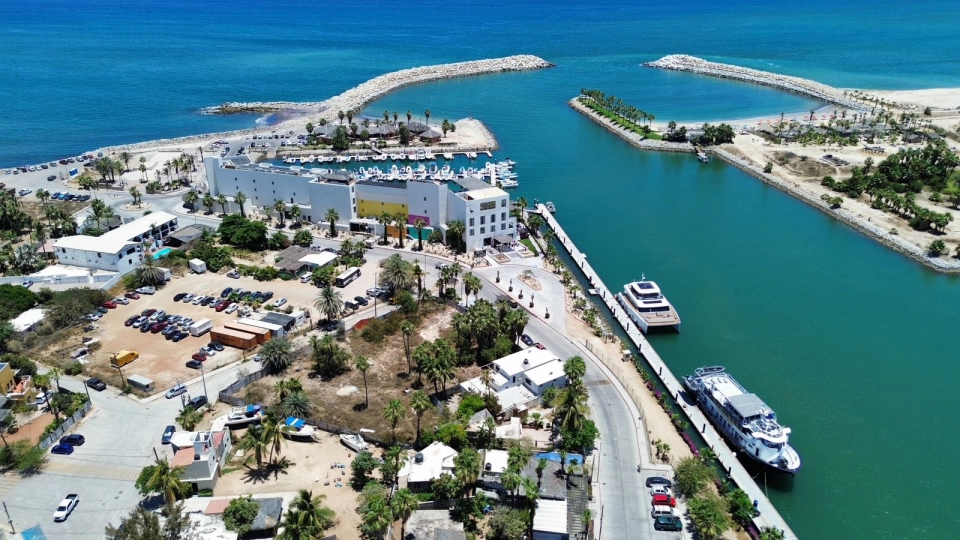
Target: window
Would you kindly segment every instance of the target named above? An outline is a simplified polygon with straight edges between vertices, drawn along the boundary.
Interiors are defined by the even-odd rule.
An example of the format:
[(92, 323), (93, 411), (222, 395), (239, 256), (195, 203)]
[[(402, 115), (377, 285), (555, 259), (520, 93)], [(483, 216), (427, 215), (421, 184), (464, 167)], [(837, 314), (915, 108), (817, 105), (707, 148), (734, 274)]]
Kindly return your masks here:
[(98, 258), (102, 258), (102, 254), (101, 253), (97, 253), (97, 256)]
[(485, 216), (481, 216), (480, 219), (480, 223), (481, 225), (485, 224)]
[(491, 223), (495, 223), (496, 221), (496, 216), (497, 215), (493, 214), (491, 216)]
[(473, 236), (475, 233), (474, 234), (474, 229), (470, 228), (472, 229), (469, 229), (469, 236)]
[(485, 227), (481, 227), (480, 229), (480, 233), (483, 234), (485, 233)]
[(501, 199), (501, 207), (506, 207), (507, 200), (505, 199)]
[(427, 199), (425, 196), (424, 199), (425, 203), (427, 200)]
[(506, 229), (506, 225), (505, 223), (501, 223), (500, 228), (501, 226), (501, 230), (505, 230)]
[(470, 217), (472, 218), (469, 218), (469, 224), (471, 227), (474, 226), (474, 218)]
[(501, 215), (501, 219), (502, 221), (506, 221), (506, 212), (502, 212)]
[(496, 202), (494, 201), (490, 202), (481, 203), (480, 205), (480, 209), (481, 211), (494, 209), (496, 206)]

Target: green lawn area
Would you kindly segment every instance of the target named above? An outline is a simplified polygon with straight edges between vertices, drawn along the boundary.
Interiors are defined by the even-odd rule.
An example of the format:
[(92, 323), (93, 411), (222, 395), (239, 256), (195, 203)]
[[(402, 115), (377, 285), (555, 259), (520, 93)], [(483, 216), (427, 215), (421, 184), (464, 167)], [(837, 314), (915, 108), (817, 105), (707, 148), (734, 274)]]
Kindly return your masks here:
[(528, 238), (524, 238), (519, 241), (534, 253), (534, 255), (539, 255), (539, 251), (533, 241)]

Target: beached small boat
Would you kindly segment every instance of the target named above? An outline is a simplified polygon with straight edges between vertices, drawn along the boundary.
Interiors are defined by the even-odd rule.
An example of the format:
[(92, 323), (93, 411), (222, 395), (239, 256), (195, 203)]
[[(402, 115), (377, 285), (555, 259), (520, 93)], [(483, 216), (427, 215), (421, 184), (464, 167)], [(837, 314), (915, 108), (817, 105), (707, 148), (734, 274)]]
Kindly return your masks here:
[(234, 407), (229, 414), (221, 418), (226, 426), (240, 426), (261, 421), (262, 415), (262, 409), (260, 405), (249, 405), (242, 407)]
[(294, 439), (312, 439), (316, 432), (314, 427), (306, 424), (305, 420), (294, 417), (287, 417), (284, 422), (284, 426), (280, 429), (282, 433), (289, 438)]
[(343, 444), (354, 451), (359, 452), (366, 450), (370, 445), (364, 441), (361, 435), (357, 434), (341, 434), (340, 439)]

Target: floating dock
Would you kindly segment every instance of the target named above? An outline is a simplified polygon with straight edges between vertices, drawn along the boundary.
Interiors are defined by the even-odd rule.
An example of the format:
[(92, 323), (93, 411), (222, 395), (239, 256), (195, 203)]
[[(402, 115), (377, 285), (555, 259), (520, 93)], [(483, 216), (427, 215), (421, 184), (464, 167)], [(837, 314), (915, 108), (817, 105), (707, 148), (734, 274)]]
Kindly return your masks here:
[(753, 521), (758, 530), (768, 527), (780, 529), (788, 540), (797, 540), (796, 536), (762, 490), (738, 460), (735, 453), (695, 404), (687, 405), (679, 396), (685, 391), (682, 383), (675, 377), (641, 332), (630, 320), (611, 292), (590, 265), (585, 254), (579, 251), (554, 217), (543, 204), (538, 204), (536, 208), (545, 222), (553, 231), (555, 236), (590, 283), (591, 291), (595, 290), (614, 317), (646, 360), (669, 393), (673, 396), (690, 421), (717, 456), (717, 460), (726, 471), (731, 480), (753, 500), (758, 502), (759, 515)]

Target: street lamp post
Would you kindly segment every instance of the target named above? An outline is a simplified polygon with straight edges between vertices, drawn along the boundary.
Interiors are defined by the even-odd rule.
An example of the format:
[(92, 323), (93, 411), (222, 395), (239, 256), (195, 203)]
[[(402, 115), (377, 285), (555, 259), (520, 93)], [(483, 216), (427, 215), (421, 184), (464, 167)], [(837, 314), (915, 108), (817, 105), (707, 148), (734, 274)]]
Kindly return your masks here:
[(204, 390), (204, 394), (208, 399), (209, 401), (209, 396), (207, 392), (207, 387), (205, 379), (205, 372), (204, 365), (205, 364), (201, 363), (201, 373)]
[[(377, 295), (374, 295), (375, 318), (377, 317), (377, 303), (379, 296), (379, 294), (375, 294)], [(377, 282), (377, 277), (378, 275), (375, 271), (375, 279), (374, 288), (378, 287)]]

